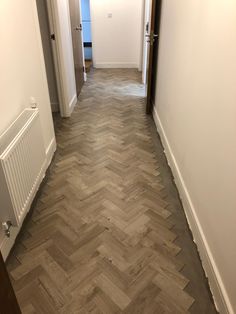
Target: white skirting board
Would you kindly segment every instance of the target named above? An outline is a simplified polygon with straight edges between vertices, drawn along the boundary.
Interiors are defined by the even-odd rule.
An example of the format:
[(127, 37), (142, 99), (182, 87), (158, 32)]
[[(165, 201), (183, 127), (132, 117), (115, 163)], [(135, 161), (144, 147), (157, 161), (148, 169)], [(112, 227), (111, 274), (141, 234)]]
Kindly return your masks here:
[(70, 117), (74, 110), (76, 103), (77, 105), (78, 98), (77, 100), (77, 96), (78, 95), (74, 94), (69, 103), (64, 106), (61, 104), (60, 107), (60, 111), (61, 117), (66, 118)]
[(155, 107), (154, 106), (153, 116), (158, 132), (160, 136), (161, 140), (168, 163), (172, 171), (176, 185), (178, 189), (182, 202), (183, 206), (188, 222), (190, 228), (194, 237), (194, 241), (197, 245), (204, 270), (207, 277), (208, 277), (210, 288), (212, 292), (216, 307), (220, 313), (225, 314), (234, 314), (234, 312), (225, 288), (221, 277), (217, 267), (203, 231), (195, 209), (186, 185), (183, 178), (172, 150), (166, 134), (162, 124)]
[(69, 106), (69, 116), (73, 113), (75, 105), (76, 105), (77, 101), (77, 95), (75, 94), (71, 100)]
[[(10, 231), (11, 233), (10, 237), (9, 238), (4, 235), (5, 234), (0, 234), (0, 250), (5, 261), (7, 257), (14, 244), (16, 238), (21, 228), (22, 227), (11, 227)], [(47, 169), (49, 166), (52, 160), (54, 154), (56, 150), (56, 143), (55, 136), (51, 141), (49, 145), (46, 150), (46, 159), (44, 163), (44, 169), (41, 176), (38, 187), (39, 188), (42, 181), (45, 176)], [(36, 189), (35, 194), (36, 194), (38, 189)]]
[(59, 112), (59, 103), (51, 103), (51, 109), (53, 113), (55, 112)]

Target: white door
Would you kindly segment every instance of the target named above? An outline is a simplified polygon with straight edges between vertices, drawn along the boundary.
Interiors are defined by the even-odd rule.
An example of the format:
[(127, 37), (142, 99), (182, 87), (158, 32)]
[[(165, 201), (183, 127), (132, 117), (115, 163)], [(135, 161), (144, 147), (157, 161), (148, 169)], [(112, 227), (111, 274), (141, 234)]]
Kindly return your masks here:
[(145, 4), (144, 23), (144, 28), (143, 35), (144, 33), (143, 46), (143, 61), (142, 76), (142, 80), (143, 84), (147, 85), (147, 81), (148, 61), (148, 55), (149, 47), (147, 34), (148, 36), (150, 33), (151, 14), (151, 10), (152, 0), (145, 0)]
[(69, 117), (73, 111), (74, 107), (77, 102), (77, 96), (75, 79), (74, 66), (73, 50), (70, 17), (68, 1), (66, 0), (47, 0), (48, 13), (49, 17), (50, 30), (51, 34), (55, 38), (52, 41), (54, 61), (56, 70), (57, 83), (59, 96), (60, 108), (60, 113), (62, 117)]

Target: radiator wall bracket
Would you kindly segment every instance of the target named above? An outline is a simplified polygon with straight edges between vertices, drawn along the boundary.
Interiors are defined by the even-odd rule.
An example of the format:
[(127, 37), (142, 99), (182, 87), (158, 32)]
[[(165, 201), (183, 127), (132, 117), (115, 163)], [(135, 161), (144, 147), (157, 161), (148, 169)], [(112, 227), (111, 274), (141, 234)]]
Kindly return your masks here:
[(5, 221), (7, 222), (3, 222), (2, 225), (3, 230), (5, 234), (9, 239), (10, 235), (10, 229), (12, 225), (11, 221)]

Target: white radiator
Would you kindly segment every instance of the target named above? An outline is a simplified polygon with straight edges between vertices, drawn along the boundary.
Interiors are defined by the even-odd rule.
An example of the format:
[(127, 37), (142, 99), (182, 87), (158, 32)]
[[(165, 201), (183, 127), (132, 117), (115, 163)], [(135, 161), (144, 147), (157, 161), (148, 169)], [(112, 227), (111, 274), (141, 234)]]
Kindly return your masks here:
[(0, 137), (0, 219), (2, 223), (10, 221), (11, 225), (20, 226), (30, 207), (35, 194), (41, 182), (44, 167), (44, 163), (46, 159), (45, 150), (40, 122), (38, 109), (25, 109), (21, 114)]

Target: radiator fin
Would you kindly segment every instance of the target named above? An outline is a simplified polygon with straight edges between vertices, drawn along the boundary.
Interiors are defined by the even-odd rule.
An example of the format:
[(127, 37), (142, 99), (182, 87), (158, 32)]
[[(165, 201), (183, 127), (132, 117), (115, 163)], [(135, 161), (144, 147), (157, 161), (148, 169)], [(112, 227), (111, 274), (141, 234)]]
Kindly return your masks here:
[(1, 207), (4, 207), (0, 214), (0, 218), (2, 222), (9, 220), (11, 221), (13, 225), (20, 225), (29, 209), (36, 191), (37, 190), (42, 178), (46, 157), (39, 117), (39, 113), (37, 109), (25, 109), (23, 112), (4, 133), (0, 138), (0, 194)]

